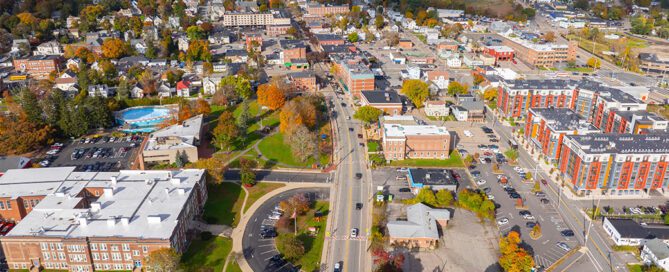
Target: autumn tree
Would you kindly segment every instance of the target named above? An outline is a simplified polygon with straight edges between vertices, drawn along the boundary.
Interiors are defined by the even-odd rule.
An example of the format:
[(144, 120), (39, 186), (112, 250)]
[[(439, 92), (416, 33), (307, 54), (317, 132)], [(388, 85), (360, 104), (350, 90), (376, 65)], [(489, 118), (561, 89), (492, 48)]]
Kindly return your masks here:
[(243, 186), (250, 187), (256, 184), (256, 175), (253, 169), (257, 166), (257, 162), (251, 159), (241, 158), (240, 161), (240, 180)]
[(587, 65), (592, 68), (599, 69), (601, 66), (601, 62), (598, 58), (592, 57), (587, 60)]
[(286, 259), (291, 260), (296, 260), (300, 258), (304, 255), (305, 252), (304, 243), (293, 234), (289, 233), (290, 234), (280, 236), (277, 239), (277, 247), (282, 254), (283, 254)]
[(304, 124), (300, 124), (286, 132), (284, 138), (285, 143), (290, 146), (293, 155), (298, 161), (305, 162), (309, 158), (314, 156), (318, 149), (317, 143), (317, 139), (316, 135), (307, 128)]
[(143, 94), (148, 96), (153, 95), (157, 93), (158, 83), (156, 78), (153, 74), (153, 72), (149, 69), (148, 69), (141, 73), (141, 74), (139, 78), (139, 84), (141, 85), (143, 92)]
[(235, 119), (233, 114), (229, 111), (225, 111), (218, 117), (218, 122), (216, 126), (213, 131), (213, 144), (217, 145), (221, 150), (225, 150), (229, 151), (232, 146), (240, 133), (238, 128), (235, 123)]
[(428, 84), (421, 80), (413, 79), (405, 80), (401, 89), (401, 93), (408, 97), (415, 106), (419, 108), (423, 106), (423, 104), (429, 96), (429, 91)]
[(276, 84), (266, 83), (258, 86), (257, 94), (258, 100), (258, 104), (268, 107), (271, 110), (275, 110), (280, 108), (286, 103), (286, 98), (284, 93)]
[(298, 97), (291, 100), (283, 106), (280, 115), (280, 132), (284, 133), (303, 124), (308, 128), (312, 128), (315, 126), (317, 119), (316, 106), (304, 97)]
[(181, 256), (177, 253), (175, 249), (171, 248), (164, 248), (157, 250), (153, 251), (146, 257), (145, 262), (145, 266), (152, 271), (159, 272), (165, 272), (176, 271), (178, 267)]
[(483, 96), (484, 100), (490, 101), (494, 101), (497, 97), (498, 93), (498, 90), (494, 88), (488, 88), (483, 92)]
[(554, 42), (556, 38), (556, 36), (554, 32), (552, 31), (548, 31), (541, 37), (544, 41), (549, 42)]
[(363, 106), (358, 108), (354, 114), (353, 116), (354, 118), (362, 121), (369, 124), (378, 121), (379, 116), (383, 115), (383, 111), (377, 108), (370, 106), (366, 105), (368, 106)]
[(353, 32), (349, 34), (348, 33), (347, 40), (350, 42), (354, 43), (358, 41), (359, 40), (359, 36), (357, 32)]
[(452, 205), (454, 200), (454, 197), (452, 192), (448, 190), (444, 189), (441, 189), (435, 194), (437, 206), (442, 207), (447, 207)]
[(102, 56), (109, 59), (118, 59), (126, 55), (129, 50), (128, 46), (125, 42), (120, 39), (116, 38), (111, 38), (104, 40), (104, 41), (101, 47), (102, 52)]
[(74, 56), (80, 59), (85, 63), (90, 64), (94, 63), (96, 61), (96, 57), (94, 53), (87, 48), (85, 47), (80, 47), (75, 50)]
[(299, 215), (303, 215), (309, 211), (311, 203), (305, 194), (297, 194), (279, 203), (279, 206), (285, 211), (292, 213), (294, 212)]
[(456, 81), (450, 81), (447, 89), (449, 94), (453, 96), (457, 95), (458, 94), (467, 94), (469, 91), (469, 86), (466, 84), (462, 84)]
[(520, 246), (521, 241), (519, 232), (514, 231), (510, 231), (507, 236), (500, 239), (499, 246), (501, 255), (499, 258), (499, 265), (506, 271), (510, 271), (527, 272), (531, 271), (534, 266), (534, 259), (527, 251)]
[(203, 114), (206, 115), (210, 113), (211, 113), (211, 108), (208, 102), (205, 100), (201, 98), (199, 98), (195, 103), (195, 111), (194, 109), (195, 115)]
[(479, 73), (477, 73), (473, 75), (473, 84), (476, 86), (478, 86), (485, 81), (485, 77), (481, 74)]

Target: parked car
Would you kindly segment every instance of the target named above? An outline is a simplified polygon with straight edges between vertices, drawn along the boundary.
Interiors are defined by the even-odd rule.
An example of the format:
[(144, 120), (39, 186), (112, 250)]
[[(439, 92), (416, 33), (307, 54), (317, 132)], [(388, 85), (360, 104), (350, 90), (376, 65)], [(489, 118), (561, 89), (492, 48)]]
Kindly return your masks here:
[(565, 251), (569, 251), (571, 248), (566, 243), (562, 242), (558, 242), (556, 245), (560, 248), (564, 250)]
[(570, 229), (565, 229), (567, 230), (564, 230), (560, 232), (561, 236), (566, 237), (572, 237), (574, 236), (574, 232)]
[(526, 222), (526, 227), (528, 228), (532, 228), (537, 225), (536, 222), (535, 222), (529, 221), (531, 222)]
[(501, 218), (497, 220), (497, 224), (500, 226), (504, 225), (509, 223), (509, 220), (506, 218)]
[(411, 189), (409, 188), (401, 188), (400, 187), (399, 192), (411, 192)]

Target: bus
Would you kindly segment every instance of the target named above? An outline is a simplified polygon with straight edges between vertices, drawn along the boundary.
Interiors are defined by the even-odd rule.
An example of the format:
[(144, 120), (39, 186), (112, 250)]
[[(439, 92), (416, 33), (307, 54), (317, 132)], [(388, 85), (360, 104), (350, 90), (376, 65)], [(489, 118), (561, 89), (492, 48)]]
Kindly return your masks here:
[(518, 149), (518, 145), (517, 142), (513, 139), (509, 139), (508, 142), (509, 146), (513, 149)]

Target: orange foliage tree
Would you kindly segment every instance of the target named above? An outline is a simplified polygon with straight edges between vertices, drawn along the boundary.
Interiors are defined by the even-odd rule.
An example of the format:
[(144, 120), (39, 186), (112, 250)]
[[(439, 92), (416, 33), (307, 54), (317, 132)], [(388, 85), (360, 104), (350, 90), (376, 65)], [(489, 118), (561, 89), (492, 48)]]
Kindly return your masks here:
[(206, 115), (210, 113), (211, 113), (211, 108), (209, 103), (205, 100), (201, 98), (197, 100), (195, 106), (195, 114), (197, 115), (202, 114)]
[(263, 84), (259, 86), (257, 91), (258, 101), (260, 105), (268, 107), (271, 110), (275, 110), (281, 108), (285, 103), (286, 99), (283, 91), (279, 87), (274, 84), (266, 83), (268, 84)]
[(500, 239), (499, 246), (501, 255), (499, 261), (500, 264), (505, 271), (530, 271), (534, 265), (534, 259), (524, 248), (520, 247), (521, 240), (519, 233), (515, 231), (510, 231), (507, 236)]
[(101, 47), (103, 57), (111, 59), (117, 59), (126, 55), (128, 50), (127, 51), (127, 46), (125, 42), (120, 39), (116, 38), (111, 38), (104, 40), (104, 41)]
[(313, 128), (315, 126), (317, 117), (316, 111), (316, 107), (308, 100), (303, 97), (299, 97), (290, 101), (284, 105), (281, 111), (280, 116), (280, 132), (284, 133), (289, 131), (300, 125), (304, 125), (309, 128)]

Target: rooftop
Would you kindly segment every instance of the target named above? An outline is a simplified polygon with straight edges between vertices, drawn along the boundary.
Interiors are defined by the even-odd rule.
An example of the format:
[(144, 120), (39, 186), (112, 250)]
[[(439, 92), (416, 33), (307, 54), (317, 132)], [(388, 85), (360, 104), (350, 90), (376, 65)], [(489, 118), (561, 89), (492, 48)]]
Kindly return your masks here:
[(450, 220), (450, 212), (446, 209), (434, 209), (420, 203), (409, 206), (406, 210), (407, 216), (407, 221), (391, 221), (387, 223), (387, 226), (390, 236), (396, 238), (422, 238), (439, 239), (439, 234), (436, 221), (439, 220)]
[[(194, 146), (198, 144), (203, 120), (203, 116), (201, 113), (200, 115), (193, 117), (182, 122), (181, 123), (172, 125), (156, 131), (151, 134), (147, 143), (145, 146), (144, 150), (156, 150), (179, 149)], [(167, 141), (167, 139), (178, 139), (178, 141)]]
[(664, 154), (669, 153), (669, 134), (664, 133), (656, 134), (615, 134), (594, 133), (586, 135), (576, 135), (568, 136), (572, 141), (579, 145), (581, 149), (590, 154), (605, 154), (609, 153), (628, 154)]
[(594, 132), (599, 130), (591, 124), (587, 122), (587, 119), (582, 117), (572, 110), (568, 108), (531, 108), (529, 111), (533, 113), (533, 115), (538, 116), (546, 120), (548, 126), (555, 131), (575, 131), (586, 130)]
[[(6, 236), (10, 237), (25, 236), (41, 236), (71, 238), (95, 237), (127, 237), (151, 239), (169, 239), (174, 232), (178, 217), (186, 207), (186, 203), (192, 194), (196, 184), (204, 177), (204, 170), (190, 169), (175, 171), (157, 171), (123, 170), (119, 172), (74, 172), (75, 167), (59, 167), (53, 168), (10, 170), (0, 178), (0, 196), (9, 196), (13, 198), (29, 195), (38, 195), (46, 197)], [(80, 192), (87, 187), (96, 188), (104, 188), (104, 193), (88, 208)]]
[(369, 103), (374, 104), (386, 104), (390, 103), (395, 104), (400, 104), (402, 103), (399, 96), (396, 92), (392, 91), (362, 91), (362, 95)]
[(441, 126), (429, 125), (412, 125), (390, 124), (384, 124), (384, 137), (395, 137), (418, 136), (439, 136), (450, 135), (446, 127)]
[(436, 169), (414, 168), (409, 168), (408, 175), (412, 184), (421, 185), (419, 186), (430, 185), (457, 185), (457, 182), (451, 174), (450, 170), (442, 169)]
[(653, 239), (651, 240), (646, 242), (645, 245), (653, 254), (659, 260), (663, 260), (669, 258), (669, 246), (660, 239)]
[(620, 234), (621, 238), (627, 238), (646, 239), (657, 238), (665, 240), (669, 238), (669, 227), (664, 225), (650, 224), (646, 226), (643, 226), (631, 219), (621, 219), (605, 218), (606, 221), (607, 219), (619, 234)]

